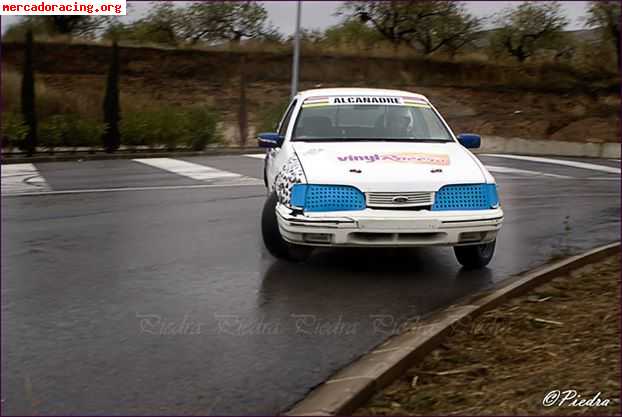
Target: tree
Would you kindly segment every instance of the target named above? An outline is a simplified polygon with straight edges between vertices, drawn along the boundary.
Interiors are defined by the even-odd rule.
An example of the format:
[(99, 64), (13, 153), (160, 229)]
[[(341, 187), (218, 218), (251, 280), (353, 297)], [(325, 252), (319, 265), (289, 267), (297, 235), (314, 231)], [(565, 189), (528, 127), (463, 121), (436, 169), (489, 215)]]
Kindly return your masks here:
[(173, 45), (177, 45), (179, 38), (179, 32), (182, 25), (181, 12), (177, 9), (171, 1), (160, 1), (152, 3), (149, 13), (144, 17), (130, 24), (125, 24), (118, 22), (111, 23), (104, 34), (104, 39), (122, 40), (143, 43), (155, 43)]
[(267, 30), (267, 12), (263, 6), (255, 2), (238, 2), (234, 3), (228, 3), (229, 6), (233, 6), (232, 18), (228, 22), (226, 39), (228, 39), (239, 42), (243, 37), (248, 38), (253, 38), (262, 34), (264, 30)]
[(47, 29), (48, 33), (72, 36), (85, 37), (92, 37), (98, 29), (100, 29), (104, 20), (97, 17), (80, 15), (52, 15), (50, 16), (41, 16), (31, 17), (34, 24), (39, 24)]
[(255, 37), (255, 39), (263, 42), (272, 43), (282, 43), (284, 40), (283, 34), (279, 32), (276, 28), (270, 25), (262, 31), (259, 35)]
[(120, 115), (119, 88), (119, 54), (117, 42), (113, 41), (111, 61), (107, 78), (105, 97), (103, 102), (104, 122), (106, 126), (104, 132), (102, 139), (106, 152), (111, 153), (118, 149), (120, 142), (120, 133), (119, 129)]
[(254, 1), (238, 2), (216, 1), (198, 2), (191, 5), (183, 14), (183, 25), (180, 29), (184, 38), (190, 42), (195, 43), (201, 40), (209, 42), (228, 41), (240, 42), (244, 38), (255, 38), (274, 31), (267, 21), (267, 12), (263, 6)]
[[(71, 37), (77, 37), (94, 38), (99, 36), (104, 31), (109, 30), (110, 26), (115, 27), (121, 26), (118, 22), (119, 18), (125, 16), (115, 16), (111, 15), (99, 16), (73, 15), (46, 15), (44, 16), (33, 16), (23, 17), (15, 23), (10, 25), (3, 35), (3, 40), (12, 41), (22, 40), (29, 29), (33, 31), (34, 39), (47, 37), (55, 35), (65, 35)], [(133, 5), (128, 3), (126, 9), (128, 16), (133, 9)]]
[(420, 49), (426, 55), (443, 48), (450, 49), (455, 52), (470, 42), (480, 27), (480, 20), (467, 13), (463, 3), (454, 1), (377, 1), (350, 1), (343, 6), (339, 13), (351, 18), (359, 18), (362, 22), (370, 24), (374, 28), (397, 48), (401, 43)]
[(242, 54), (240, 62), (240, 93), (239, 97), (238, 120), (239, 133), (240, 137), (239, 140), (240, 146), (246, 146), (248, 135), (248, 118), (247, 109), (246, 86), (247, 81), (246, 78), (246, 56)]
[(28, 129), (25, 142), (25, 148), (28, 156), (32, 156), (35, 153), (37, 144), (37, 121), (35, 107), (35, 84), (33, 62), (33, 36), (32, 31), (28, 31), (26, 35), (25, 51), (23, 71), (21, 91), (21, 103), (23, 120)]
[(354, 19), (350, 18), (336, 25), (334, 25), (326, 29), (322, 40), (329, 46), (352, 45), (362, 46), (365, 48), (370, 48), (378, 42), (384, 40), (384, 38), (378, 31), (362, 22), (358, 19)]
[(376, 1), (348, 1), (343, 5), (338, 14), (346, 16), (346, 18), (359, 18), (361, 22), (369, 24), (374, 28), (396, 48), (401, 44), (408, 41), (413, 31), (412, 24), (410, 17), (415, 14), (413, 10), (417, 7), (414, 1), (387, 1), (389, 2), (374, 0)]
[(72, 37), (84, 37), (91, 38), (95, 36), (98, 30), (102, 28), (105, 24), (105, 16), (99, 16), (65, 15), (61, 16), (51, 15), (47, 16), (30, 16), (22, 18), (16, 23), (11, 25), (3, 35), (3, 39), (8, 40), (13, 40), (22, 39), (27, 31), (32, 31), (35, 37), (61, 35)]
[(73, 15), (55, 15), (53, 16), (49, 16), (43, 17), (53, 29), (55, 33), (67, 35), (82, 34), (82, 33), (91, 31), (96, 24), (96, 20), (89, 16)]
[(496, 22), (499, 26), (492, 40), (493, 47), (508, 53), (522, 63), (539, 50), (549, 48), (557, 48), (563, 39), (562, 31), (568, 23), (568, 19), (562, 13), (560, 3), (555, 1), (549, 2), (534, 2), (530, 1), (522, 3), (515, 8), (505, 9), (497, 18)]
[(426, 55), (441, 49), (447, 49), (453, 58), (457, 51), (473, 41), (481, 28), (481, 20), (466, 12), (464, 5), (458, 2), (437, 2), (434, 4), (427, 4), (427, 10), (428, 16), (413, 24), (415, 30), (412, 36), (412, 41), (421, 48)]
[(22, 17), (17, 22), (10, 25), (2, 35), (2, 40), (8, 42), (23, 42), (29, 31), (33, 33), (33, 39), (36, 39), (49, 36), (50, 34), (49, 29), (43, 25), (36, 24), (32, 21), (32, 17), (26, 18)]
[(590, 27), (594, 27), (600, 30), (603, 41), (608, 42), (612, 42), (616, 50), (618, 67), (621, 61), (620, 52), (620, 27), (621, 7), (619, 1), (591, 1), (588, 9), (587, 24)]
[[(325, 40), (324, 36), (324, 32), (318, 29), (301, 28), (300, 33), (300, 39), (301, 43), (308, 44), (319, 44)], [(293, 34), (287, 38), (287, 42), (294, 42), (294, 34)]]

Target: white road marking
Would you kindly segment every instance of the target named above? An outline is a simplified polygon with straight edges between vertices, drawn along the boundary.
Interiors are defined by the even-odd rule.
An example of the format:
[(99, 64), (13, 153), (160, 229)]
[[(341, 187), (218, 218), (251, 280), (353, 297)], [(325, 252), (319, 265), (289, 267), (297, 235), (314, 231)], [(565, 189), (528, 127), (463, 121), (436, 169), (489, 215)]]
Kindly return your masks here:
[(185, 185), (179, 186), (163, 186), (141, 187), (125, 187), (113, 188), (91, 189), (62, 190), (52, 191), (27, 192), (3, 195), (3, 196), (8, 197), (36, 196), (51, 195), (76, 194), (102, 193), (115, 192), (140, 191), (165, 190), (192, 189), (219, 188), (249, 186), (263, 186), (263, 182), (260, 180), (252, 178), (247, 178), (233, 183), (213, 184)]
[(35, 166), (30, 163), (21, 163), (17, 164), (1, 164), (1, 175), (0, 186), (2, 195), (27, 193), (35, 190), (42, 191), (49, 191), (50, 188)]
[(133, 159), (133, 161), (171, 172), (183, 176), (200, 181), (230, 178), (243, 178), (242, 175), (235, 173), (221, 170), (207, 166), (171, 158), (145, 158), (143, 159)]
[(543, 176), (557, 178), (570, 179), (574, 177), (562, 175), (553, 174), (536, 171), (526, 170), (506, 167), (486, 165), (485, 166), (490, 172), (501, 173), (513, 173), (526, 175)]
[(618, 168), (594, 164), (581, 162), (567, 160), (538, 157), (516, 155), (504, 154), (484, 154), (484, 156), (488, 156), (511, 159), (545, 163), (572, 167), (584, 169), (604, 172), (616, 174), (620, 174), (622, 169)]
[(243, 156), (254, 158), (261, 159), (265, 159), (265, 153), (260, 153), (262, 154), (246, 154)]

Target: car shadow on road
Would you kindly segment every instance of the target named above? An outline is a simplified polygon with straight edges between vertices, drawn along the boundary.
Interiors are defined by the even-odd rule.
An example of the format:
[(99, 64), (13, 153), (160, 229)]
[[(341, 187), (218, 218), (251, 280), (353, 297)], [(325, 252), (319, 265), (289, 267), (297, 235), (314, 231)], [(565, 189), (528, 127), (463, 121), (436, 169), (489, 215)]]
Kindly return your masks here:
[(258, 307), (269, 315), (277, 310), (282, 314), (288, 309), (293, 313), (301, 312), (328, 315), (351, 315), (356, 316), (385, 313), (402, 316), (422, 316), (453, 303), (461, 298), (493, 286), (491, 269), (469, 270), (462, 269), (455, 259), (451, 248), (351, 248), (318, 250), (307, 262), (297, 264), (275, 260), (266, 254), (262, 281), (258, 296)]

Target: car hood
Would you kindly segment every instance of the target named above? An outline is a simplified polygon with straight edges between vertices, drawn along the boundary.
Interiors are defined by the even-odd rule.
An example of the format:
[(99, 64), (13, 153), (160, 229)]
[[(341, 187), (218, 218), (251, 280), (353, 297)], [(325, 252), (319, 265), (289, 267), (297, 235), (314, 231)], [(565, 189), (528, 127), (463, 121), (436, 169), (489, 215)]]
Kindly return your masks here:
[(484, 168), (470, 152), (456, 142), (438, 143), (379, 142), (292, 142), (294, 149), (301, 163), (308, 183), (317, 184), (352, 185), (366, 192), (421, 191), (436, 191), (445, 184), (485, 183), (486, 179)]

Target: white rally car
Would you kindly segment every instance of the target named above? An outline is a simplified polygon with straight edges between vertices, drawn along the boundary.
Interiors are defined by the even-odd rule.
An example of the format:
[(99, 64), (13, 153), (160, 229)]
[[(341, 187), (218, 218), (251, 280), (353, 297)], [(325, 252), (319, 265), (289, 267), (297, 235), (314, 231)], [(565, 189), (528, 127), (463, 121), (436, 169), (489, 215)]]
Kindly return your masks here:
[(458, 261), (467, 268), (483, 267), (489, 263), (494, 253), (496, 237), (503, 219), (494, 179), (482, 164), (467, 148), (477, 148), (480, 144), (479, 135), (463, 134), (456, 137), (438, 112), (424, 96), (404, 91), (354, 88), (308, 90), (300, 93), (291, 102), (275, 133), (263, 133), (258, 136), (259, 145), (269, 149), (266, 156), (264, 176), (269, 195), (262, 213), (262, 235), (266, 247), (274, 257), (292, 260), (304, 260), (314, 247), (346, 247), (453, 246)]

